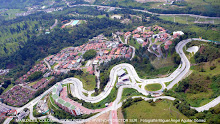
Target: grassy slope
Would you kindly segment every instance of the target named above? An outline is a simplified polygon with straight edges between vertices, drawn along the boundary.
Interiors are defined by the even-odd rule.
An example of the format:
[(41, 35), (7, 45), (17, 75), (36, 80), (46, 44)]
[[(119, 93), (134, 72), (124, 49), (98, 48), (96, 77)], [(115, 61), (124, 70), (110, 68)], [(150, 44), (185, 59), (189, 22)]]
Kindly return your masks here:
[[(213, 94), (213, 92), (211, 88), (211, 81), (204, 78), (212, 77), (212, 76), (220, 74), (220, 63), (217, 61), (220, 61), (220, 58), (219, 58), (214, 61), (210, 63), (210, 62), (203, 63), (195, 66), (192, 66), (192, 68), (194, 72), (190, 77), (194, 78), (196, 80), (201, 80), (201, 83), (199, 85), (207, 86), (207, 92), (202, 92), (194, 94), (192, 93), (187, 93), (186, 96), (188, 100), (191, 104), (193, 106), (200, 106), (204, 105), (214, 99), (215, 98), (210, 99), (210, 98)], [(213, 70), (210, 70), (210, 65), (212, 65), (215, 64), (216, 66), (217, 67)], [(200, 72), (201, 68), (204, 68), (205, 72)]]
[(151, 62), (152, 65), (157, 69), (168, 66), (170, 66), (174, 65), (174, 63), (172, 57), (168, 57), (163, 59), (161, 58), (158, 59), (160, 60), (156, 59), (152, 61)]
[(155, 106), (151, 106), (150, 103), (149, 103), (145, 101), (138, 102), (125, 109), (126, 116), (124, 116), (126, 120), (127, 119), (139, 119), (137, 120), (144, 119), (178, 119), (186, 119), (188, 118), (181, 113), (172, 105), (172, 101), (164, 100), (160, 100), (162, 101), (157, 102)]
[[(211, 86), (212, 83), (210, 79), (206, 79), (209, 77), (215, 76), (220, 74), (220, 63), (217, 61), (220, 61), (220, 58), (219, 58), (214, 61), (210, 63), (210, 62), (201, 63), (201, 64), (193, 66), (191, 68), (193, 71), (193, 73), (187, 78), (190, 79), (190, 84), (197, 84), (207, 89), (207, 91), (206, 92), (192, 93), (187, 92), (185, 93), (178, 93), (185, 97), (186, 99), (191, 105), (192, 106), (198, 107), (206, 104), (215, 98), (211, 98), (211, 97), (213, 94), (213, 92)], [(216, 65), (216, 68), (212, 70), (210, 70), (210, 65), (214, 65), (212, 64)], [(205, 72), (200, 72), (201, 68), (204, 68)], [(193, 90), (192, 88), (191, 90)]]
[(137, 49), (139, 49), (140, 45), (141, 46), (134, 38), (131, 38), (128, 40), (128, 44), (135, 47)]
[(75, 78), (78, 78), (81, 82), (82, 80), (83, 86), (83, 88), (87, 90), (94, 90), (94, 89), (96, 86), (95, 76), (94, 75), (84, 74), (81, 76), (75, 76)]
[(123, 89), (122, 97), (121, 100), (123, 100), (130, 97), (135, 96), (139, 96), (143, 95), (136, 90), (131, 88), (125, 88), (127, 89)]

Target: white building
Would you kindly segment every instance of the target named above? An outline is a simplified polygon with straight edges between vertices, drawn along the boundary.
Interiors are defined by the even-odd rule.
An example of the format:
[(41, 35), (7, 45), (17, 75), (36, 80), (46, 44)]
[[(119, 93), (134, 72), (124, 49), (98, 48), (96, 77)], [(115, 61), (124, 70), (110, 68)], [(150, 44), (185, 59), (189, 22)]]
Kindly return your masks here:
[(117, 74), (119, 77), (123, 77), (121, 76), (125, 75), (126, 72), (122, 69), (118, 71)]
[(174, 30), (173, 35), (180, 34), (178, 35), (183, 35), (185, 34), (181, 31), (175, 31)]
[(59, 94), (62, 90), (62, 86), (61, 83), (58, 83), (57, 86), (56, 95), (60, 96), (59, 95)]
[(99, 61), (98, 60), (94, 60), (93, 63), (93, 65), (97, 65)]

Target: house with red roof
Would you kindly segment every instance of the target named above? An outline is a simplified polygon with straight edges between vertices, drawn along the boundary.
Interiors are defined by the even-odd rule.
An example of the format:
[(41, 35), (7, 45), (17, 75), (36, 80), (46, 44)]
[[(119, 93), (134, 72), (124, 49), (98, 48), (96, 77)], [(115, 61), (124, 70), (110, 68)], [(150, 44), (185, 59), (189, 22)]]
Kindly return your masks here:
[(142, 47), (146, 46), (148, 42), (143, 42)]
[(134, 33), (133, 38), (140, 38), (140, 35), (139, 34), (135, 34)]
[(173, 42), (169, 40), (165, 42), (165, 45), (171, 45), (172, 43)]
[(167, 46), (166, 44), (164, 47), (165, 50), (168, 50), (169, 48), (168, 44)]
[(93, 74), (94, 73), (93, 68), (94, 67), (90, 66), (88, 67), (87, 68), (87, 72), (89, 72), (89, 74)]

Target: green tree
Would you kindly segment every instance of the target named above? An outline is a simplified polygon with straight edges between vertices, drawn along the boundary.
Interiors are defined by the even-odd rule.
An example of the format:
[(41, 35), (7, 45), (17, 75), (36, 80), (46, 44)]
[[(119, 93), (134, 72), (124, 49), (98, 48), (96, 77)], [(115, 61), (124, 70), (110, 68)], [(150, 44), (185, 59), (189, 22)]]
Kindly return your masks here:
[(84, 59), (87, 60), (93, 59), (96, 55), (98, 53), (93, 49), (86, 51), (84, 55), (83, 56)]

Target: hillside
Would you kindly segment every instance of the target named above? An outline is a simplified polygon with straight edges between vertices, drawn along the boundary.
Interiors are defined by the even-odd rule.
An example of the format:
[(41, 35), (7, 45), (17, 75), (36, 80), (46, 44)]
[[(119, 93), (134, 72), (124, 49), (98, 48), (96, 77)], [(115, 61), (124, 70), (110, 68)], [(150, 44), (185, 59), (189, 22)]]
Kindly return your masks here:
[(191, 14), (209, 16), (215, 16), (219, 17), (220, 15), (220, 11), (219, 7), (220, 3), (218, 0), (181, 0), (172, 2), (172, 1), (167, 2), (164, 0), (118, 0), (114, 1), (106, 0), (97, 0), (93, 3), (96, 4), (107, 5), (128, 8), (143, 9), (147, 10), (151, 12), (166, 14)]
[(23, 9), (28, 6), (39, 5), (43, 4), (44, 3), (52, 3), (53, 0), (1, 0), (0, 9)]

